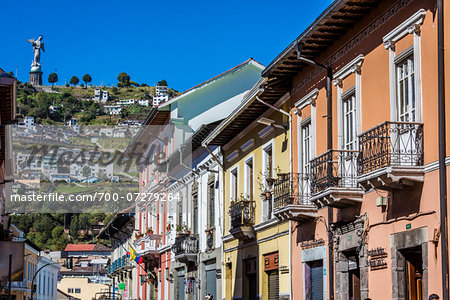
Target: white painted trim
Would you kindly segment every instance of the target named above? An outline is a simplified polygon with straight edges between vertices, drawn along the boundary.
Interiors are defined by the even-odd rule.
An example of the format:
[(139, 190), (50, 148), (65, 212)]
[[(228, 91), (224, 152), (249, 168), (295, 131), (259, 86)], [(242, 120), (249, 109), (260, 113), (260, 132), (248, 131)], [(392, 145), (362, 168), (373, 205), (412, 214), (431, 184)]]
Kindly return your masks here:
[[(255, 162), (254, 153), (251, 154), (244, 158), (244, 195), (247, 195), (247, 193), (250, 197), (249, 189), (249, 185), (248, 187), (247, 180), (249, 175), (247, 169), (247, 162), (251, 160), (253, 165), (252, 172), (252, 178), (253, 184), (252, 182), (253, 188), (253, 193), (254, 195), (255, 191)], [(257, 198), (253, 196), (253, 200), (255, 201), (256, 199)]]
[(397, 105), (396, 74), (396, 66), (395, 43), (408, 34), (413, 34), (413, 45), (415, 89), (416, 109), (416, 122), (422, 122), (422, 108), (423, 102), (422, 98), (421, 69), (421, 41), (420, 34), (421, 26), (426, 15), (425, 9), (421, 9), (385, 36), (383, 38), (385, 49), (389, 50), (389, 75), (390, 89), (391, 121), (397, 121), (398, 112)]
[(357, 72), (357, 68), (361, 66), (364, 60), (364, 55), (360, 54), (354, 59), (334, 74), (333, 79), (337, 80), (339, 79), (343, 79), (347, 77), (351, 74)]
[(298, 101), (295, 103), (295, 107), (300, 110), (313, 101), (311, 100), (316, 100), (319, 92), (320, 91), (316, 88), (310, 92)]
[(338, 71), (337, 71), (333, 77), (334, 79), (333, 83), (337, 88), (337, 110), (338, 114), (337, 118), (338, 124), (338, 149), (342, 149), (343, 141), (343, 110), (342, 99), (346, 98), (346, 94), (350, 89), (343, 93), (342, 82), (343, 80), (353, 73), (355, 73), (355, 83), (354, 87), (356, 111), (356, 131), (358, 136), (362, 131), (362, 117), (361, 112), (362, 108), (361, 89), (361, 71), (362, 65), (364, 61), (364, 55), (360, 54), (354, 59)]
[[(231, 167), (228, 175), (229, 179), (229, 184), (230, 198), (228, 199), (228, 203), (232, 202), (231, 201), (232, 195), (233, 194), (232, 187), (232, 173), (236, 170), (237, 177), (237, 181), (236, 192), (237, 197), (239, 197), (239, 177), (240, 179), (239, 172), (239, 163), (237, 163), (232, 167)], [(234, 199), (235, 202), (238, 199)], [(225, 198), (224, 201), (226, 200)]]
[(426, 13), (426, 9), (421, 9), (418, 11), (389, 33), (383, 37), (383, 42), (385, 45), (386, 50), (390, 47), (392, 42), (394, 43), (396, 42), (408, 34), (413, 33), (417, 28), (417, 26), (421, 26), (425, 17)]
[[(272, 170), (272, 174), (268, 174), (273, 178), (274, 177), (275, 163), (274, 139), (274, 138), (271, 139), (271, 140), (261, 146), (261, 156), (262, 162), (261, 160), (262, 170), (263, 174), (266, 174), (267, 166), (266, 164), (265, 149), (269, 147), (270, 146), (272, 150), (272, 164), (271, 168)], [(262, 198), (260, 201), (261, 205), (261, 217), (260, 222), (266, 222), (263, 210), (263, 202)], [(273, 217), (273, 210), (271, 207), (270, 212), (271, 210), (271, 215), (269, 219)], [(269, 203), (268, 204), (273, 206), (273, 201), (269, 201)]]

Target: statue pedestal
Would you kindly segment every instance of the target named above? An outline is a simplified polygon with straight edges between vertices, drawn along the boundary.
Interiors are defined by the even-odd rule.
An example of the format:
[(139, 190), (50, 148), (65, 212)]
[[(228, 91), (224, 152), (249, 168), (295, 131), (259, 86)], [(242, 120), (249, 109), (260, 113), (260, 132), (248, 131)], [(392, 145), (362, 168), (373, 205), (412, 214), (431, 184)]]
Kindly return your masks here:
[(33, 85), (42, 85), (42, 76), (43, 72), (39, 71), (31, 71), (29, 72), (30, 76), (29, 83)]

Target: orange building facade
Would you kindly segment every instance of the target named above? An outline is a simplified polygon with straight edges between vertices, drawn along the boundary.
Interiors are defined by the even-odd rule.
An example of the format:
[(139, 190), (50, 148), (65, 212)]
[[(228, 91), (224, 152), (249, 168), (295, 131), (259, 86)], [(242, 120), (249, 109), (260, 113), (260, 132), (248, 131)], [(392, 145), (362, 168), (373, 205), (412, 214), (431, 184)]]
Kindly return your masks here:
[[(273, 212), (279, 220), (290, 219), (292, 232), (291, 285), (292, 299), (425, 299), (434, 292), (442, 297), (442, 269), (441, 250), (438, 152), (438, 42), (436, 1), (411, 0), (389, 1), (365, 1), (336, 1), (303, 33), (268, 66), (261, 76), (269, 78), (263, 94), (281, 90), (288, 92), (292, 100), (292, 171), (289, 188), (274, 195), (274, 202), (286, 202)], [(444, 13), (444, 28), (450, 28), (450, 8), (446, 5)], [(447, 174), (450, 162), (449, 123), (447, 119)], [(445, 65), (445, 86), (450, 87), (450, 67)], [(450, 42), (449, 30), (445, 34), (445, 45)], [(318, 208), (315, 215), (310, 213), (311, 206)], [(450, 53), (443, 55), (446, 62), (450, 62)], [(450, 103), (446, 101), (448, 119)]]

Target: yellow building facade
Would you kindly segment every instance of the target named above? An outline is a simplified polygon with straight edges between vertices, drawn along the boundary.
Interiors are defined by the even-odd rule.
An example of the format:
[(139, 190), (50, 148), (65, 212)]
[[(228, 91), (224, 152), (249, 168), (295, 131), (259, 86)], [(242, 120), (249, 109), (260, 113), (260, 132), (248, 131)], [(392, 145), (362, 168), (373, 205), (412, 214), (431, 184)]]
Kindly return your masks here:
[[(204, 146), (220, 146), (223, 154), (224, 189), (223, 194), (224, 223), (223, 242), (223, 294), (226, 299), (271, 299), (275, 297), (281, 299), (289, 299), (290, 289), (290, 221), (280, 221), (273, 215), (272, 184), (278, 173), (282, 174), (291, 172), (289, 117), (281, 112), (272, 110), (257, 100), (259, 83), (249, 91), (241, 105), (204, 140)], [(259, 114), (250, 108), (258, 102), (263, 111)], [(243, 119), (262, 117), (258, 122), (253, 122), (247, 125)], [(287, 102), (289, 98), (284, 96), (280, 101)], [(236, 125), (240, 126), (242, 130), (236, 130)], [(230, 134), (234, 131), (240, 134)]]

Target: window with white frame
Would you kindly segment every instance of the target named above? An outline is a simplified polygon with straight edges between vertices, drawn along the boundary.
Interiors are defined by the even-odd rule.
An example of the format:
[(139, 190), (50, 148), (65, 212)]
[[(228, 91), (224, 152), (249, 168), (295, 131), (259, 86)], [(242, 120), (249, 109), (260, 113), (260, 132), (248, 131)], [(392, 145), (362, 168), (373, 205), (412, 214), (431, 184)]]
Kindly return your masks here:
[(357, 150), (357, 139), (356, 116), (357, 112), (356, 109), (356, 105), (355, 88), (351, 88), (349, 91), (345, 92), (342, 96), (342, 111), (343, 117), (342, 115), (343, 125), (343, 137), (342, 141), (343, 141), (342, 149), (349, 150)]
[[(270, 142), (264, 146), (262, 150), (262, 158), (263, 172), (265, 176), (265, 178), (273, 178), (274, 176), (273, 171), (274, 173), (273, 160), (273, 149), (272, 142)], [(273, 201), (269, 200), (270, 201), (266, 200), (262, 202), (262, 212), (261, 221), (266, 221), (272, 218), (272, 205)], [(267, 190), (270, 187), (266, 186)]]
[(249, 159), (245, 161), (245, 195), (249, 200), (253, 200), (253, 158), (249, 158)]
[(302, 170), (304, 174), (309, 174), (310, 170), (311, 150), (311, 121), (310, 119), (308, 120), (302, 124), (301, 128), (302, 140), (301, 156), (302, 166)]
[(414, 56), (411, 54), (405, 58), (401, 60), (396, 63), (396, 86), (398, 121), (403, 122), (416, 122), (416, 107), (415, 90), (414, 67)]
[[(359, 55), (338, 71), (334, 76), (334, 83), (337, 88), (338, 120), (338, 147), (342, 150), (358, 150), (358, 134), (361, 133), (361, 107), (362, 103), (361, 94), (361, 79), (362, 65), (364, 61), (364, 55)], [(344, 81), (351, 84), (349, 76), (354, 73), (354, 85), (350, 88), (344, 91)]]
[[(391, 117), (391, 121), (412, 122), (422, 122), (422, 103), (421, 80), (421, 27), (426, 16), (426, 9), (420, 9), (414, 14), (382, 38), (385, 47), (389, 52), (389, 79), (390, 87)], [(411, 33), (413, 36), (413, 42), (412, 46), (401, 53), (396, 53), (396, 43)]]
[(238, 171), (237, 166), (235, 169), (231, 170), (230, 175), (230, 179), (231, 195), (230, 193), (231, 199), (229, 199), (233, 202), (235, 202), (238, 198)]
[(193, 208), (193, 232), (194, 234), (198, 234), (198, 218), (199, 214), (198, 201), (198, 192), (194, 192), (192, 196)]
[(263, 148), (263, 159), (264, 173), (267, 178), (273, 178), (273, 156), (272, 145), (270, 142), (270, 144)]
[(213, 176), (212, 175), (212, 179), (208, 184), (208, 227), (211, 228), (215, 223), (215, 177)]
[(178, 217), (178, 225), (181, 226), (183, 225), (183, 210), (182, 201), (183, 200), (179, 201), (177, 205)]

